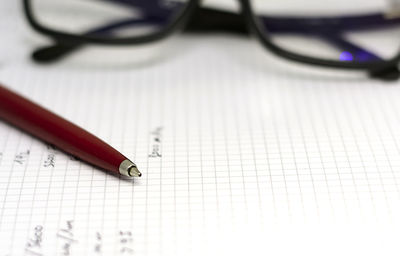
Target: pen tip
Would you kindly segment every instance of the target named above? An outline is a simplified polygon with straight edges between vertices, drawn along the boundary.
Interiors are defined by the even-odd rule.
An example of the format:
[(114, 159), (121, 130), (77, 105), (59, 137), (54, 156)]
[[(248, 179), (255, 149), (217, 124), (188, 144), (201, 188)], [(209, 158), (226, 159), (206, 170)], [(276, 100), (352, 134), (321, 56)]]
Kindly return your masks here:
[(130, 168), (129, 171), (129, 175), (133, 177), (141, 177), (142, 175), (140, 171), (138, 170), (136, 166), (134, 166)]
[(138, 170), (136, 165), (131, 161), (127, 159), (126, 159), (122, 161), (119, 167), (119, 173), (124, 176), (131, 177), (141, 177), (142, 175), (140, 171)]

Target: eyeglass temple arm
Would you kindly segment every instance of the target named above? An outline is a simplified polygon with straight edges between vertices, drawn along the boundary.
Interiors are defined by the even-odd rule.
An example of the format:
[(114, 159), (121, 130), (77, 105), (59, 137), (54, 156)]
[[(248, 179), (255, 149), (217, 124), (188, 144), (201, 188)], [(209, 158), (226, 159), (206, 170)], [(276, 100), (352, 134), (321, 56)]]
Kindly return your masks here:
[[(383, 61), (380, 57), (370, 52), (365, 50), (358, 46), (342, 38), (342, 36), (333, 34), (326, 34), (324, 35), (319, 35), (322, 37), (326, 37), (326, 42), (333, 44), (337, 47), (342, 47), (342, 50), (346, 51), (345, 55), (346, 54), (351, 54), (351, 59), (362, 62), (363, 61)], [(389, 81), (393, 81), (398, 80), (400, 76), (400, 72), (397, 66), (395, 66), (391, 65), (369, 70), (369, 76), (373, 78), (377, 78), (381, 80)]]

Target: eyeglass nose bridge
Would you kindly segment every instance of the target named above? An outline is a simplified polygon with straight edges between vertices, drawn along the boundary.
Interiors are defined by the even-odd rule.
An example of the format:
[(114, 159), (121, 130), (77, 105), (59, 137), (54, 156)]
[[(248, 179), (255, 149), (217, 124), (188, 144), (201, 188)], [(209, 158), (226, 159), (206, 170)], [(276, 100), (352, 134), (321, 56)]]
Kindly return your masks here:
[(237, 13), (225, 11), (204, 7), (198, 7), (192, 14), (183, 30), (186, 32), (229, 32), (237, 34), (245, 35), (249, 35), (249, 29), (245, 19), (241, 13)]

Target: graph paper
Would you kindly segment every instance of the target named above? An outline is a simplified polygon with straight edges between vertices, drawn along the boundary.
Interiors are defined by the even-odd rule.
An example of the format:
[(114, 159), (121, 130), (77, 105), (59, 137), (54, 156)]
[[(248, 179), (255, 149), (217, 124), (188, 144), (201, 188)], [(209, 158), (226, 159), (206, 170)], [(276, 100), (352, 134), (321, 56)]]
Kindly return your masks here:
[[(10, 13), (0, 28), (5, 32), (13, 31), (26, 41), (11, 36), (0, 42), (2, 48), (11, 49), (0, 58), (0, 80), (7, 86), (81, 126), (110, 144), (135, 162), (143, 174), (142, 178), (133, 180), (114, 176), (83, 163), (33, 138), (4, 122), (0, 122), (0, 255), (325, 255), (398, 255), (399, 222), (400, 140), (399, 83), (387, 84), (367, 79), (364, 74), (323, 71), (284, 62), (271, 56), (253, 42), (232, 36), (196, 37), (178, 37), (160, 45), (131, 49), (88, 48), (58, 64), (51, 66), (34, 65), (28, 60), (29, 51), (46, 41), (32, 36)], [(7, 12), (16, 14), (18, 9), (11, 1), (7, 6)], [(117, 56), (119, 60), (110, 63), (110, 56)]]

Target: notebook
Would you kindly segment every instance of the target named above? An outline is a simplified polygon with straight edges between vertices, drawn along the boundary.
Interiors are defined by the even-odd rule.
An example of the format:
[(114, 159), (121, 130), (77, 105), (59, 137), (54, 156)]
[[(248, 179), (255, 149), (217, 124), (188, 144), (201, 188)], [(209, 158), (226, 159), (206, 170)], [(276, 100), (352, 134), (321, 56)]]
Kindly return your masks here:
[(111, 175), (77, 160), (0, 121), (0, 255), (307, 255), (398, 255), (399, 220), (400, 144), (399, 84), (370, 80), (364, 74), (316, 69), (289, 63), (272, 56), (253, 40), (225, 35), (176, 37), (160, 44), (131, 49), (88, 48), (58, 64), (46, 66), (34, 65), (29, 59), (30, 50), (46, 41), (30, 32), (21, 22), (15, 22), (19, 10), (17, 3), (3, 3), (8, 14), (0, 26), (1, 32), (10, 35), (0, 43), (3, 49), (0, 61), (0, 80), (7, 86), (84, 128), (106, 141), (136, 163), (143, 176), (133, 180)]

